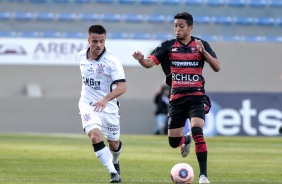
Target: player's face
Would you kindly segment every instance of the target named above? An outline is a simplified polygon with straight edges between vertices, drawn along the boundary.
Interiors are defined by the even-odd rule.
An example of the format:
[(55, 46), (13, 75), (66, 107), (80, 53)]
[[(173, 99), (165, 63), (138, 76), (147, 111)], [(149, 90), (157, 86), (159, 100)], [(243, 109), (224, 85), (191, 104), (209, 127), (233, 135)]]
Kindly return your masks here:
[(98, 56), (103, 52), (105, 45), (105, 40), (106, 36), (107, 35), (103, 34), (90, 33), (89, 38), (88, 36), (88, 41), (90, 46), (90, 50), (91, 54), (95, 55), (93, 56)]
[(176, 36), (176, 38), (180, 40), (184, 40), (187, 36), (190, 36), (190, 32), (192, 28), (192, 26), (188, 26), (188, 25), (184, 19), (175, 19), (174, 24), (174, 32)]

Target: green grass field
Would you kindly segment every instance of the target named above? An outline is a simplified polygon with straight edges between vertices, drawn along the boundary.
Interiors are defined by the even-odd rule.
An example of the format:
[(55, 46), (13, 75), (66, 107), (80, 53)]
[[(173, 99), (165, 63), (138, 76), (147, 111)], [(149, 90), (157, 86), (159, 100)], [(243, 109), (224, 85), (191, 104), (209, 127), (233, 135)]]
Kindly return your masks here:
[[(109, 183), (109, 176), (106, 170), (97, 159), (93, 151), (93, 149), (86, 135), (66, 135), (12, 134), (0, 134), (0, 183), (14, 184), (45, 183), (51, 184), (62, 183), (74, 184), (81, 183), (88, 184), (99, 183)], [(216, 184), (224, 183), (265, 184), (282, 183), (282, 141), (281, 137), (210, 137), (206, 139), (209, 151), (208, 160), (208, 169), (210, 182)], [(189, 163), (194, 169), (195, 175), (199, 173), (193, 144), (191, 154), (186, 158), (181, 158), (179, 149), (173, 149), (168, 146), (167, 136), (129, 135), (124, 135), (120, 138), (123, 142), (123, 152), (120, 159), (121, 165), (121, 174), (123, 179), (123, 183), (138, 183), (142, 184), (163, 183), (172, 183), (170, 177), (170, 170), (174, 164), (181, 162)], [(198, 178), (196, 177), (193, 183), (198, 183)]]

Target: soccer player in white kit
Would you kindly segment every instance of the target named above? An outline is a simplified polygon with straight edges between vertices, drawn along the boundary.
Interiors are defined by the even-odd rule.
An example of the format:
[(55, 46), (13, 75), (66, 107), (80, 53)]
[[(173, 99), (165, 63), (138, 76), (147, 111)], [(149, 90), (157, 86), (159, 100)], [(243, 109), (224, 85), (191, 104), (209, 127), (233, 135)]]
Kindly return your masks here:
[[(93, 25), (89, 27), (88, 34), (89, 32), (88, 38), (89, 48), (80, 51), (78, 55), (82, 79), (82, 85), (81, 96), (79, 102), (79, 108), (82, 121), (82, 125), (84, 130), (88, 135), (92, 143), (96, 156), (106, 168), (110, 174), (110, 183), (121, 183), (122, 181), (120, 174), (119, 159), (122, 149), (122, 142), (119, 140), (120, 136), (120, 127), (119, 104), (116, 98), (126, 92), (126, 83), (124, 71), (121, 63), (117, 57), (111, 52), (105, 48), (106, 32), (105, 28), (100, 25)], [(103, 135), (107, 139), (108, 147), (105, 144), (103, 140)]]

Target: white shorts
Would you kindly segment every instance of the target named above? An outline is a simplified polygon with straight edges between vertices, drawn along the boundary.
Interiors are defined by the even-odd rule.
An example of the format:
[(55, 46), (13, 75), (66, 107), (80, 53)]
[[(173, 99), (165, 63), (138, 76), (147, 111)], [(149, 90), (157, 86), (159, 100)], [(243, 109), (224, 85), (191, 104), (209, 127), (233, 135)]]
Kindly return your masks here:
[(100, 129), (103, 135), (109, 140), (115, 141), (119, 140), (120, 134), (120, 117), (118, 113), (113, 113), (97, 112), (93, 112), (93, 108), (86, 108), (80, 110), (81, 120), (82, 118), (82, 124), (84, 131), (88, 134), (92, 129), (96, 128)]

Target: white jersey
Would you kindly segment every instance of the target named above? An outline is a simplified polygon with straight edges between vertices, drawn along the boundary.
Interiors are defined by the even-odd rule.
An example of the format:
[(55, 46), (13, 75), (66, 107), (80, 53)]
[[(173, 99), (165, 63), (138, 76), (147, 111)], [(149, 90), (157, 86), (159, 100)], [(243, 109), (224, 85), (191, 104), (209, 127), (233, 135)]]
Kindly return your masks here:
[[(125, 82), (125, 76), (123, 68), (121, 63), (117, 57), (113, 53), (108, 50), (104, 49), (101, 55), (95, 60), (89, 60), (87, 53), (89, 48), (80, 51), (78, 55), (78, 59), (80, 66), (82, 81), (82, 85), (81, 96), (79, 102), (79, 106), (80, 110), (88, 105), (92, 102), (94, 103), (100, 100), (112, 91), (116, 87), (115, 82)], [(117, 113), (119, 110), (119, 105), (116, 98), (108, 102), (106, 106), (103, 111), (109, 113)]]

